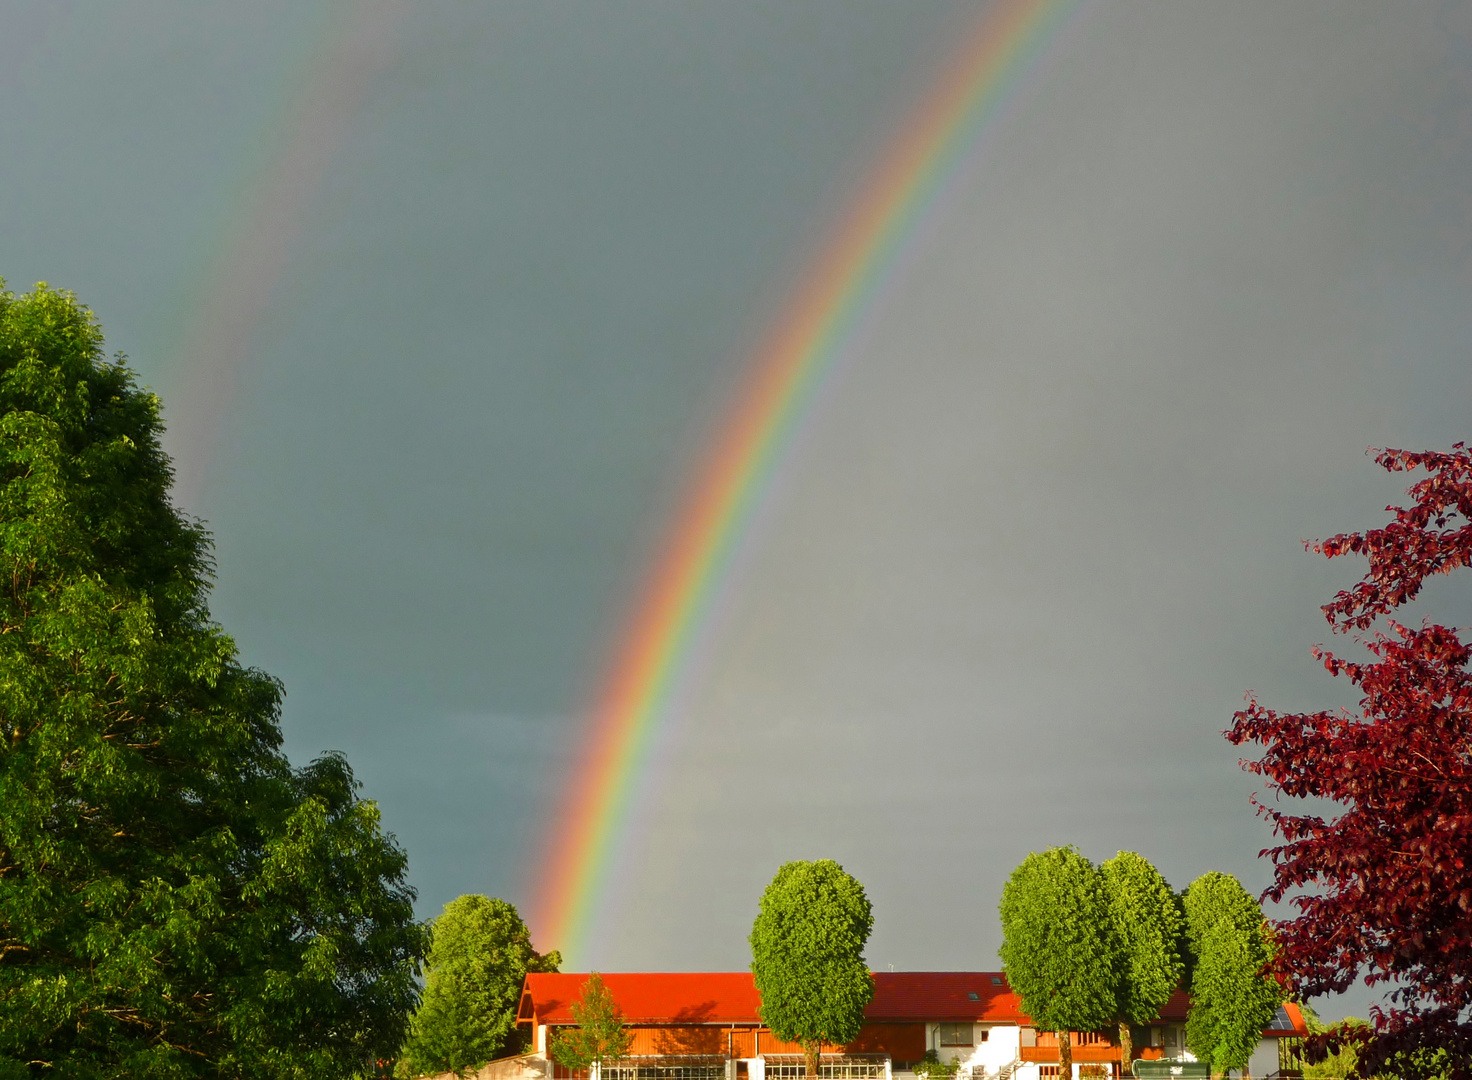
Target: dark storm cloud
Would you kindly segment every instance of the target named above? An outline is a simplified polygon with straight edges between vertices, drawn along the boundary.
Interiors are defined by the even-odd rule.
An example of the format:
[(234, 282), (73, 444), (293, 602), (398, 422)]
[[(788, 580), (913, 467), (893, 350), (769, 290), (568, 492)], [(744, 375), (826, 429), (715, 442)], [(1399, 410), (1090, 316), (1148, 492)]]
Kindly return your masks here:
[(1443, 445), (1467, 436), (1472, 323), (1450, 297), (1467, 293), (1466, 244), (1453, 227), (1468, 214), (1466, 58), (1432, 7), (1420, 23), (1381, 11), (1101, 4), (1048, 67), (1053, 76), (994, 142), (943, 236), (925, 252), (819, 424), (762, 549), (666, 783), (601, 962), (615, 968), (659, 952), (697, 969), (741, 964), (752, 898), (782, 859), (834, 855), (872, 886), (879, 915), (870, 962), (918, 968), (995, 965), (997, 899), (1005, 876), (1030, 848), (1075, 842), (1096, 859), (1128, 847), (1147, 853), (1178, 887), (1210, 868), (1265, 885), (1267, 833), (1246, 802), (1253, 785), (1220, 735), (1249, 689), (1281, 708), (1349, 704), (1308, 653), (1329, 634), (1317, 607), (1358, 572), (1305, 554), (1299, 541), (1373, 523), (1405, 483), (1380, 473), (1362, 453), (1367, 445)]
[[(1176, 886), (1213, 867), (1261, 885), (1263, 833), (1222, 730), (1247, 689), (1290, 709), (1340, 701), (1306, 650), (1327, 635), (1316, 605), (1354, 573), (1303, 555), (1299, 540), (1369, 523), (1397, 490), (1361, 456), (1366, 444), (1440, 446), (1467, 434), (1471, 26), (1459, 4), (1091, 4), (994, 140), (935, 239), (920, 252), (795, 459), (662, 777), (594, 962), (605, 967), (741, 967), (756, 894), (783, 858), (838, 856), (871, 888), (879, 918), (870, 961), (910, 968), (993, 966), (1000, 880), (1029, 848), (1074, 841), (1096, 858), (1128, 846), (1155, 858)], [(522, 902), (547, 803), (580, 733), (576, 712), (685, 469), (757, 336), (896, 115), (924, 89), (968, 5), (843, 3), (415, 5), (299, 216), (304, 225), (250, 339), (199, 506), (220, 541), (216, 612), (251, 660), (286, 680), (291, 753), (345, 749), (407, 848), (426, 915), (460, 891), (490, 891)], [(166, 401), (186, 381), (188, 355), (172, 366), (201, 279), (315, 56), (346, 10), (332, 5), (45, 4), (16, 7), (0, 40), (0, 232), (6, 278), (75, 288)]]
[[(944, 4), (555, 5), (421, 4), (393, 30), (392, 67), (373, 78), (314, 184), (288, 190), (300, 228), (234, 374), (233, 408), (217, 420), (207, 484), (195, 505), (217, 535), (220, 576), (213, 609), (253, 661), (286, 681), (288, 746), (296, 758), (343, 748), (407, 846), (426, 913), (460, 891), (482, 889), (523, 900), (543, 811), (581, 727), (574, 716), (690, 454), (782, 290), (804, 236), (821, 230), (852, 169), (943, 45), (956, 10)], [(9, 26), (3, 169), (6, 276), (21, 288), (40, 277), (80, 292), (185, 430), (199, 357), (180, 355), (204, 279), (233, 272), (230, 225), (250, 217), (301, 114), (313, 115), (314, 63), (339, 51), (352, 5), (75, 5), (23, 8)], [(259, 290), (243, 292), (232, 318), (258, 306)]]

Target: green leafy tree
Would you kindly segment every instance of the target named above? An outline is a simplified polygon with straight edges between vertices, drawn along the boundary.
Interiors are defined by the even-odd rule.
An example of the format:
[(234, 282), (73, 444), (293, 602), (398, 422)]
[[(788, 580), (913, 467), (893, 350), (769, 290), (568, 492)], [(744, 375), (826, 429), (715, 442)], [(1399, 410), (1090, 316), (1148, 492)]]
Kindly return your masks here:
[(1119, 1013), (1117, 994), (1118, 947), (1112, 929), (1109, 897), (1102, 873), (1072, 846), (1031, 853), (1011, 874), (1003, 890), (1000, 907), (1003, 941), (999, 952), (1010, 984), (1028, 1014), (1040, 1027), (1057, 1032), (1060, 1052), (1060, 1077), (1072, 1076), (1071, 1030), (1094, 1031), (1112, 1023)]
[(1177, 898), (1153, 864), (1136, 853), (1122, 851), (1100, 866), (1109, 906), (1109, 919), (1118, 950), (1117, 998), (1121, 1060), (1127, 1070), (1134, 1056), (1129, 1026), (1146, 1024), (1158, 1017), (1160, 1011), (1180, 984), (1185, 970), (1179, 945), (1184, 929)]
[(450, 1071), (460, 1076), (498, 1056), (514, 1031), (520, 994), (526, 972), (555, 972), (562, 958), (555, 951), (543, 957), (533, 949), (528, 929), (513, 904), (481, 895), (463, 895), (448, 903), (433, 925), (423, 996), (412, 1022), (403, 1057), (410, 1076)]
[(1358, 1052), (1354, 1041), (1348, 1037), (1360, 1032), (1370, 1034), (1370, 1025), (1366, 1020), (1347, 1016), (1337, 1024), (1328, 1026), (1310, 1023), (1310, 1032), (1314, 1034), (1331, 1032), (1346, 1038), (1338, 1050), (1319, 1062), (1304, 1062), (1302, 1068), (1303, 1080), (1345, 1080), (1358, 1076)]
[(570, 1007), (576, 1026), (554, 1031), (549, 1040), (549, 1052), (558, 1063), (569, 1069), (578, 1070), (594, 1068), (600, 1070), (604, 1061), (615, 1061), (625, 1056), (632, 1041), (632, 1034), (625, 1025), (622, 1014), (599, 974), (595, 970), (585, 981), (580, 999)]
[(1267, 971), (1273, 954), (1270, 933), (1260, 907), (1234, 876), (1211, 871), (1191, 883), (1184, 896), (1187, 942), (1193, 957), (1191, 984), (1192, 1005), (1186, 1024), (1186, 1045), (1199, 1060), (1210, 1063), (1214, 1070), (1244, 1069), (1283, 997), (1279, 984)]
[(865, 1011), (874, 994), (873, 978), (864, 959), (864, 950), (873, 925), (872, 909), (862, 885), (833, 860), (795, 861), (783, 864), (763, 894), (750, 937), (753, 976), (761, 998), (761, 1018), (777, 1037), (803, 1046), (808, 1077), (818, 1077), (822, 1043), (845, 1044), (858, 1037)]
[(280, 750), (280, 684), (239, 662), (234, 644), (210, 619), (205, 601), (212, 570), (208, 536), (169, 503), (170, 465), (159, 446), (159, 401), (137, 387), (125, 364), (104, 359), (100, 326), (72, 296), (42, 286), (23, 298), (0, 292), (0, 900), (0, 1076), (106, 1078), (343, 1077), (396, 1050), (417, 995), (413, 972), (425, 940), (413, 916), (404, 854), (381, 829), (375, 804), (361, 800), (347, 762), (332, 754), (294, 771)]

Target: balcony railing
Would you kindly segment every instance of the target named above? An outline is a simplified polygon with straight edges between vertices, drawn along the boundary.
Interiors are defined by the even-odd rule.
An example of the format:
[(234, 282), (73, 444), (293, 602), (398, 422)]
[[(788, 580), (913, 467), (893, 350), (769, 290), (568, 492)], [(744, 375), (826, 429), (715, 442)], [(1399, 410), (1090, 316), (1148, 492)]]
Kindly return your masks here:
[[(1106, 1043), (1095, 1043), (1072, 1046), (1072, 1058), (1075, 1063), (1113, 1063), (1121, 1061), (1121, 1047)], [(1021, 1047), (1019, 1053), (1022, 1061), (1029, 1063), (1058, 1064), (1060, 1060), (1059, 1046), (1055, 1045), (1049, 1046), (1040, 1045), (1032, 1047)]]

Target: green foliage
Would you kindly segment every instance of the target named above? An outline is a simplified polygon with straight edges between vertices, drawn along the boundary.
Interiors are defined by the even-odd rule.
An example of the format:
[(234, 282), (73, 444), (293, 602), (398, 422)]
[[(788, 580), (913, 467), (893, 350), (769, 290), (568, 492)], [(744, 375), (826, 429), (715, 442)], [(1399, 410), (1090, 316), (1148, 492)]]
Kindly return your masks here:
[(1136, 853), (1122, 851), (1099, 867), (1108, 897), (1110, 924), (1118, 952), (1116, 996), (1121, 1037), (1122, 1058), (1127, 1064), (1133, 1057), (1129, 1025), (1144, 1025), (1159, 1016), (1159, 1012), (1180, 984), (1184, 971), (1179, 945), (1184, 927), (1177, 899), (1167, 883), (1153, 865)]
[(623, 1021), (622, 1015), (598, 972), (592, 972), (584, 984), (581, 999), (570, 1007), (576, 1026), (565, 1030), (559, 1029), (552, 1032), (549, 1041), (549, 1053), (558, 1063), (569, 1069), (579, 1070), (624, 1057), (633, 1038)]
[[(1358, 1054), (1353, 1043), (1346, 1043), (1335, 1053), (1329, 1055), (1325, 1060), (1316, 1063), (1304, 1062), (1302, 1068), (1303, 1080), (1344, 1080), (1357, 1076), (1356, 1070)], [(1364, 1019), (1347, 1017), (1337, 1024), (1327, 1027), (1321, 1024), (1310, 1025), (1310, 1033), (1335, 1031), (1346, 1032), (1357, 1029), (1368, 1031), (1370, 1026)]]
[(1283, 997), (1278, 984), (1265, 972), (1272, 956), (1271, 938), (1259, 905), (1233, 876), (1213, 871), (1199, 877), (1186, 891), (1184, 901), (1188, 945), (1194, 956), (1191, 984), (1192, 1004), (1186, 1027), (1186, 1044), (1194, 1055), (1220, 1071), (1245, 1066)]
[(874, 995), (873, 979), (862, 954), (873, 926), (872, 910), (862, 885), (833, 860), (788, 862), (782, 866), (764, 892), (749, 940), (753, 957), (751, 966), (761, 999), (761, 1017), (778, 1038), (799, 1043), (805, 1048), (810, 1075), (815, 1075), (821, 1043), (846, 1044), (858, 1036), (864, 1011)]
[(999, 951), (1009, 982), (1025, 1010), (1041, 1028), (1060, 1031), (1091, 1031), (1104, 1027), (1117, 1017), (1118, 948), (1112, 930), (1109, 898), (1102, 873), (1072, 846), (1031, 853), (1012, 873), (1003, 891), (1000, 907), (1003, 943)]
[[(1373, 1028), (1367, 1021), (1354, 1017), (1347, 1017), (1332, 1025), (1323, 1023), (1309, 1004), (1299, 1003), (1310, 1035), (1328, 1035), (1333, 1037), (1332, 1050), (1322, 1061), (1311, 1062), (1305, 1053), (1300, 1060), (1304, 1080), (1358, 1080), (1364, 1040), (1373, 1035)], [(1419, 1076), (1439, 1080), (1450, 1080), (1452, 1059), (1445, 1048), (1427, 1047), (1391, 1056), (1386, 1065), (1372, 1075), (1383, 1077)]]
[(159, 405), (122, 364), (105, 361), (98, 323), (69, 295), (41, 287), (29, 296), (0, 295), (0, 935), (0, 1076), (105, 1078), (342, 1077), (394, 1052), (415, 999), (414, 968), (425, 941), (413, 917), (403, 852), (381, 831), (375, 804), (358, 799), (351, 769), (335, 755), (293, 771), (280, 750), (280, 685), (266, 674), (240, 666), (233, 642), (210, 620), (206, 602), (211, 569), (208, 535), (169, 503), (170, 466), (159, 446)]
[(959, 1061), (942, 1062), (936, 1050), (928, 1049), (921, 1060), (916, 1063), (913, 1070), (917, 1077), (923, 1077), (929, 1080), (947, 1080), (959, 1071)]
[(1141, 1025), (1154, 1020), (1181, 982), (1184, 971), (1179, 945), (1184, 927), (1175, 896), (1165, 880), (1151, 863), (1136, 853), (1122, 851), (1099, 867), (1108, 897), (1110, 924), (1118, 946), (1119, 974), (1117, 995), (1119, 1018), (1130, 1024)]
[(498, 1056), (515, 1030), (515, 1017), (526, 972), (556, 971), (561, 957), (555, 951), (544, 958), (533, 950), (529, 931), (514, 906), (505, 901), (478, 895), (463, 895), (447, 904), (432, 928), (432, 942), (427, 962), (425, 989), (402, 1056), (410, 1076), (450, 1071), (461, 1075)]

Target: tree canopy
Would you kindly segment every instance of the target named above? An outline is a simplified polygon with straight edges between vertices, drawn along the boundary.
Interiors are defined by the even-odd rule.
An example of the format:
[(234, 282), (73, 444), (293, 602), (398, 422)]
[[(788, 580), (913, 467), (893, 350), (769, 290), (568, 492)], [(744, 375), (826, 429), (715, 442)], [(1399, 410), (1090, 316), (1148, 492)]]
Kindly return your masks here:
[(1332, 1032), (1344, 1040), (1339, 1050), (1320, 1061), (1312, 1063), (1303, 1062), (1303, 1080), (1341, 1080), (1358, 1074), (1357, 1054), (1353, 1036), (1360, 1033), (1369, 1033), (1370, 1026), (1367, 1021), (1354, 1017), (1346, 1017), (1330, 1027), (1310, 1020), (1306, 1012), (1305, 1019), (1309, 1021), (1309, 1031), (1316, 1034)]
[(777, 1037), (804, 1046), (809, 1076), (817, 1077), (822, 1043), (845, 1044), (857, 1037), (862, 1026), (864, 1010), (874, 995), (873, 980), (863, 954), (873, 923), (871, 905), (861, 884), (833, 860), (788, 862), (781, 867), (763, 894), (750, 937), (753, 976), (761, 998), (761, 1017)]
[(515, 1030), (517, 1008), (526, 972), (556, 971), (561, 959), (557, 951), (543, 956), (533, 949), (529, 931), (512, 903), (470, 893), (450, 901), (432, 925), (432, 938), (426, 966), (424, 991), (402, 1056), (410, 1075), (473, 1070), (501, 1054)]
[(599, 974), (595, 970), (584, 983), (579, 1000), (570, 1007), (576, 1026), (554, 1030), (549, 1041), (549, 1054), (565, 1068), (579, 1070), (624, 1057), (632, 1041), (632, 1034), (625, 1025), (622, 1014)]
[(1126, 1069), (1132, 1059), (1130, 1024), (1142, 1025), (1154, 1020), (1173, 993), (1179, 988), (1185, 968), (1179, 947), (1184, 928), (1177, 900), (1168, 883), (1150, 862), (1136, 853), (1121, 851), (1100, 866), (1108, 903), (1110, 927), (1116, 942), (1118, 966), (1115, 997), (1124, 1065)]
[(206, 602), (212, 568), (208, 535), (169, 502), (170, 466), (159, 445), (159, 400), (138, 388), (124, 363), (105, 359), (100, 326), (70, 295), (41, 287), (25, 297), (0, 292), (0, 698), (0, 1021), (0, 1077), (341, 1077), (395, 1051), (416, 996), (413, 970), (423, 948), (423, 930), (414, 922), (404, 854), (381, 829), (375, 804), (361, 800), (348, 763), (333, 754), (294, 770), (281, 752), (279, 683), (240, 664), (233, 641), (211, 621)]
[(1186, 933), (1193, 960), (1190, 990), (1192, 1002), (1186, 1025), (1186, 1045), (1199, 1060), (1211, 1063), (1216, 1071), (1245, 1067), (1282, 999), (1281, 987), (1267, 970), (1273, 957), (1268, 929), (1259, 905), (1232, 875), (1211, 871), (1198, 878), (1187, 889), (1184, 898)]
[(1389, 614), (1417, 599), (1427, 578), (1472, 565), (1472, 454), (1459, 442), (1447, 453), (1384, 450), (1375, 461), (1390, 472), (1427, 471), (1409, 490), (1410, 505), (1388, 507), (1393, 520), (1379, 529), (1343, 534), (1308, 546), (1326, 557), (1363, 556), (1369, 564), (1363, 579), (1322, 608), (1334, 632), (1367, 632), (1365, 663), (1314, 650), (1332, 676), (1345, 676), (1362, 694), (1358, 712), (1278, 713), (1251, 699), (1226, 734), (1234, 744), (1260, 743), (1263, 757), (1243, 763), (1281, 797), (1330, 800), (1344, 808), (1337, 816), (1293, 814), (1263, 802), (1260, 808), (1284, 843), (1267, 851), (1275, 866), (1270, 898), (1291, 897), (1299, 915), (1277, 924), (1280, 970), (1302, 997), (1345, 991), (1363, 974), (1370, 985), (1394, 983), (1389, 1009), (1372, 1010), (1373, 1032), (1317, 1036), (1305, 1050), (1310, 1059), (1346, 1041), (1360, 1042), (1356, 1065), (1368, 1076), (1390, 1066), (1410, 1080), (1444, 1071), (1457, 1080), (1472, 1076), (1472, 823), (1472, 687), (1461, 629), (1426, 621), (1417, 629), (1396, 622)]
[(1119, 948), (1111, 922), (1109, 898), (1102, 873), (1071, 845), (1032, 853), (1012, 872), (1003, 890), (1000, 906), (1003, 941), (999, 951), (1009, 982), (1027, 1012), (1039, 1026), (1059, 1033), (1060, 1077), (1071, 1071), (1071, 1030), (1092, 1031), (1112, 1023), (1118, 1015)]

